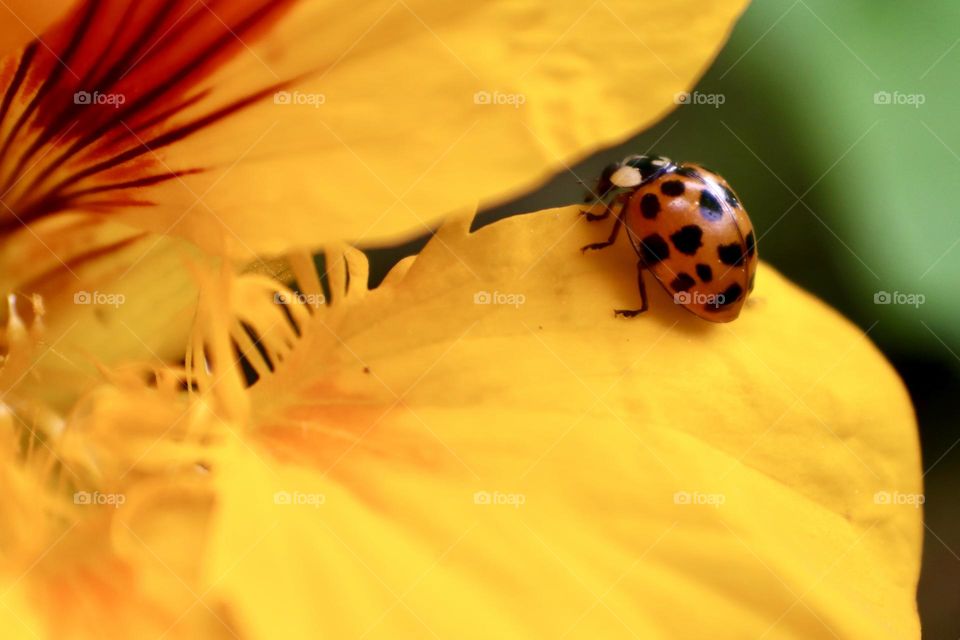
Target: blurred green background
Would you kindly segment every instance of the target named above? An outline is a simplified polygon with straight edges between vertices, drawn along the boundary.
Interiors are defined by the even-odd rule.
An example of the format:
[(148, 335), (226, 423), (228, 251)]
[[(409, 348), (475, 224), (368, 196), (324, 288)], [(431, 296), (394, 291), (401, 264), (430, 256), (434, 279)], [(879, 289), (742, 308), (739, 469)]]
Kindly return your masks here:
[[(864, 329), (893, 362), (911, 391), (920, 424), (926, 487), (924, 561), (919, 597), (924, 638), (960, 638), (960, 515), (954, 499), (960, 484), (960, 440), (955, 400), (960, 397), (960, 218), (956, 188), (960, 171), (960, 2), (944, 0), (913, 3), (887, 0), (756, 0), (739, 22), (728, 44), (685, 104), (681, 104), (659, 124), (626, 144), (605, 151), (557, 176), (537, 192), (480, 214), (484, 223), (512, 214), (578, 202), (584, 192), (576, 179), (593, 180), (605, 165), (630, 153), (656, 152), (678, 160), (699, 161), (723, 174), (736, 189), (758, 229), (760, 255), (798, 283), (827, 301)], [(374, 284), (400, 256), (420, 250), (425, 237), (402, 247), (371, 251)], [(891, 304), (874, 302), (880, 292), (890, 293)]]

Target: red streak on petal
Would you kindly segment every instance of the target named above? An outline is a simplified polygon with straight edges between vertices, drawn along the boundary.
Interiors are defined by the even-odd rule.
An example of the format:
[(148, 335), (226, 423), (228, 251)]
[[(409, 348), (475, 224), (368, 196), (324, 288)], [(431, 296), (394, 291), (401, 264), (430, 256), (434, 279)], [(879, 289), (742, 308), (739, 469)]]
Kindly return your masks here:
[[(200, 167), (170, 169), (156, 153), (264, 98), (291, 81), (282, 79), (269, 86), (252, 87), (243, 95), (219, 96), (207, 81), (212, 74), (267, 33), (295, 0), (142, 0), (126, 2), (85, 1), (72, 15), (17, 55), (0, 62), (0, 201), (0, 235), (59, 211), (83, 209), (102, 211), (106, 207), (143, 203), (136, 191), (204, 169)], [(188, 108), (193, 114), (188, 120), (182, 117)]]

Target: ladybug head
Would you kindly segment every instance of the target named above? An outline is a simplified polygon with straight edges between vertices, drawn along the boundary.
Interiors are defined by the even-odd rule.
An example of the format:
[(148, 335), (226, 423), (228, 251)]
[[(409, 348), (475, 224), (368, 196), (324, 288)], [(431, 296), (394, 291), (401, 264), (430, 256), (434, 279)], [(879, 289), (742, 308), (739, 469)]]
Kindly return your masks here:
[(597, 181), (595, 188), (592, 190), (588, 190), (584, 197), (584, 202), (588, 203), (603, 199), (615, 186), (611, 179), (615, 172), (621, 168), (621, 163), (617, 162), (609, 165), (605, 167)]
[(663, 171), (667, 170), (675, 164), (668, 158), (663, 156), (633, 155), (624, 159), (621, 164), (639, 169), (643, 181), (647, 180)]
[(631, 155), (618, 162), (608, 165), (601, 174), (593, 191), (586, 194), (584, 201), (589, 203), (603, 198), (614, 189), (628, 189), (636, 187), (663, 171), (667, 170), (674, 165), (668, 158), (660, 156)]

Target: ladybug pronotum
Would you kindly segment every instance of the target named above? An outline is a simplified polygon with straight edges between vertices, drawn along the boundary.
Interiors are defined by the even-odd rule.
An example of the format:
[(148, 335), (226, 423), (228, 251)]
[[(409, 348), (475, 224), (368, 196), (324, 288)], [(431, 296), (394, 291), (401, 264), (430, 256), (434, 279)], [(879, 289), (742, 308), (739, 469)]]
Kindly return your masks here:
[(596, 190), (586, 198), (605, 205), (602, 213), (582, 212), (589, 221), (616, 217), (608, 241), (583, 246), (583, 251), (602, 249), (613, 244), (624, 226), (638, 259), (638, 283), (642, 306), (635, 310), (614, 310), (618, 316), (634, 317), (648, 308), (643, 272), (649, 270), (676, 302), (700, 318), (716, 322), (728, 322), (737, 318), (747, 296), (752, 290), (758, 261), (755, 236), (751, 221), (737, 197), (723, 178), (699, 165), (688, 163), (674, 163), (666, 157), (634, 155), (607, 167), (599, 179)]

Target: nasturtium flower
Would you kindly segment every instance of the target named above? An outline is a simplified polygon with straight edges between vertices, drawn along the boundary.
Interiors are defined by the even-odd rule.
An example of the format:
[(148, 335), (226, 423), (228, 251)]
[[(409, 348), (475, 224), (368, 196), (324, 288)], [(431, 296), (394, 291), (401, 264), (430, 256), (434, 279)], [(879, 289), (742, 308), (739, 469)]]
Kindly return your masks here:
[[(636, 304), (634, 260), (626, 246), (584, 256), (578, 249), (606, 232), (570, 207), (519, 216), (470, 232), (466, 209), (513, 195), (579, 157), (653, 121), (710, 61), (743, 3), (484, 3), (475, 7), (403, 0), (392, 3), (83, 3), (43, 37), (0, 64), (9, 106), (0, 130), (9, 141), (0, 168), (14, 185), (2, 198), (11, 213), (3, 236), (4, 366), (0, 373), (0, 621), (9, 637), (827, 637), (917, 637), (920, 631), (914, 601), (921, 535), (919, 455), (912, 411), (903, 386), (865, 334), (762, 263), (755, 291), (737, 323), (702, 323), (651, 286), (651, 311), (632, 322), (614, 318), (611, 309)], [(387, 241), (448, 218), (421, 253), (398, 263), (379, 286), (369, 290), (366, 258), (349, 243)], [(309, 253), (323, 248), (325, 279)], [(72, 184), (67, 192), (39, 188), (52, 181)]]

